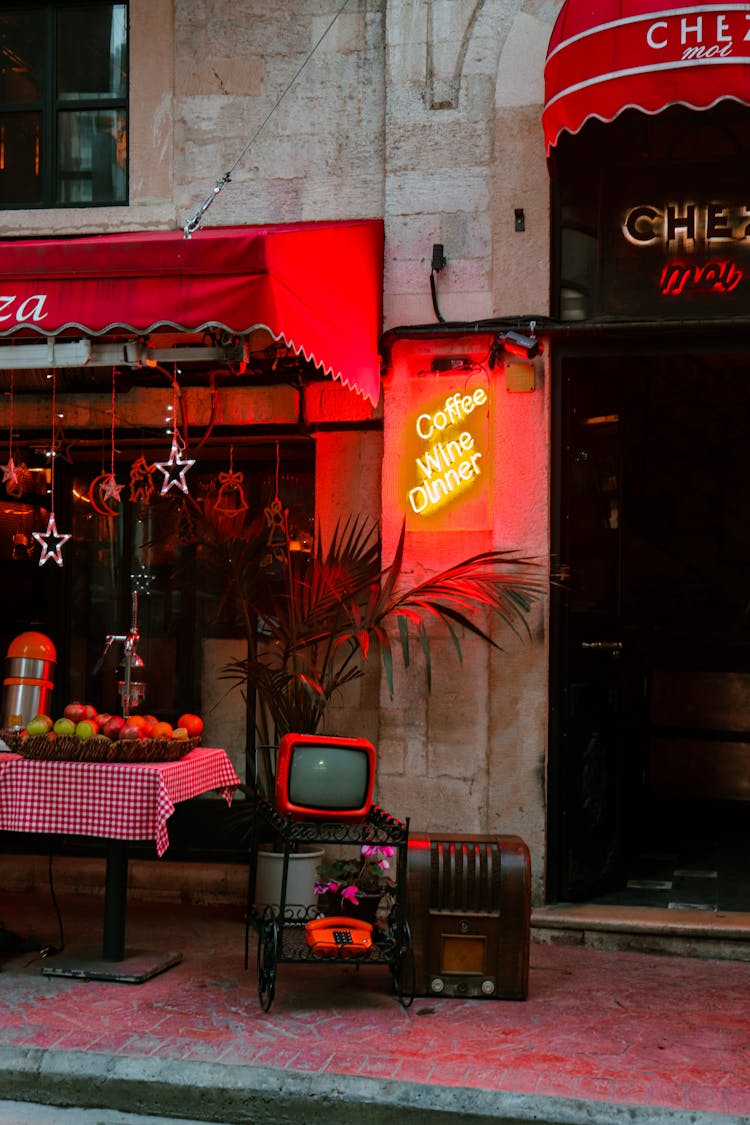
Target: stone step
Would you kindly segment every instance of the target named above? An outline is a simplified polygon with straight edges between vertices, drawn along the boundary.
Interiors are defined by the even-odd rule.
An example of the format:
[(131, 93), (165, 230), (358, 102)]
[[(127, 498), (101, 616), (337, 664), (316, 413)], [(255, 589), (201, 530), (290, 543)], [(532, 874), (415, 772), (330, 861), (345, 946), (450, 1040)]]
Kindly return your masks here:
[(558, 904), (532, 909), (532, 941), (543, 943), (578, 944), (609, 951), (624, 950), (716, 959), (750, 961), (750, 913), (643, 907), (600, 906), (589, 904)]

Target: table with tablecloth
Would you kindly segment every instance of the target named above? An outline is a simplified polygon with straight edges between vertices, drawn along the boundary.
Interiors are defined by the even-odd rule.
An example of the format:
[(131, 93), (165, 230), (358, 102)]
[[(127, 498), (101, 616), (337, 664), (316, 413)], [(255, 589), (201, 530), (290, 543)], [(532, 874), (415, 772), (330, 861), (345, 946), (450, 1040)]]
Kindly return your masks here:
[(107, 841), (103, 961), (116, 962), (124, 960), (125, 901), (127, 886), (127, 841), (154, 840), (157, 854), (162, 857), (168, 846), (168, 820), (178, 802), (215, 790), (229, 802), (240, 781), (224, 749), (199, 747), (172, 762), (108, 762), (64, 761), (31, 759), (15, 753), (0, 753), (0, 831), (93, 836)]

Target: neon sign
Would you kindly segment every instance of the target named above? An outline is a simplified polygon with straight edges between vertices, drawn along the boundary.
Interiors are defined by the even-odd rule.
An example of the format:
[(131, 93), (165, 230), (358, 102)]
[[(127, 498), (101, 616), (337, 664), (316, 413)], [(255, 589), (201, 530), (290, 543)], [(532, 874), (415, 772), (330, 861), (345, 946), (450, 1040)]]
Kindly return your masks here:
[(663, 268), (660, 280), (660, 288), (663, 295), (680, 295), (686, 291), (730, 293), (738, 286), (744, 275), (742, 270), (729, 260), (713, 260), (701, 265), (669, 262)]
[(462, 497), (477, 484), (483, 475), (483, 450), (477, 447), (479, 415), (486, 419), (489, 397), (485, 387), (478, 387), (471, 391), (458, 391), (448, 395), (436, 410), (424, 410), (417, 415), (412, 432), (410, 456), (413, 457), (411, 479), (418, 481), (406, 489), (410, 512), (418, 516), (424, 517), (432, 515), (449, 503)]

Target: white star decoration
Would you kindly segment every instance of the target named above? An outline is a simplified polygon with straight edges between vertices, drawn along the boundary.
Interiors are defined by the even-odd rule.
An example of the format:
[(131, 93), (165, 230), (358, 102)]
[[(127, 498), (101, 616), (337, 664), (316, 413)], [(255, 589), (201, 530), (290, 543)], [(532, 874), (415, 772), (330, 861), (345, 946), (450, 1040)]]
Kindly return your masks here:
[(163, 496), (173, 487), (177, 487), (187, 494), (188, 488), (185, 478), (185, 474), (196, 462), (192, 459), (183, 459), (177, 442), (173, 440), (169, 458), (166, 462), (156, 462), (154, 466), (164, 474), (164, 480), (159, 494)]
[(57, 530), (54, 512), (50, 512), (46, 533), (32, 532), (33, 537), (40, 545), (42, 549), (38, 565), (42, 566), (51, 559), (59, 566), (63, 565), (61, 550), (63, 545), (71, 538), (71, 534), (59, 534)]

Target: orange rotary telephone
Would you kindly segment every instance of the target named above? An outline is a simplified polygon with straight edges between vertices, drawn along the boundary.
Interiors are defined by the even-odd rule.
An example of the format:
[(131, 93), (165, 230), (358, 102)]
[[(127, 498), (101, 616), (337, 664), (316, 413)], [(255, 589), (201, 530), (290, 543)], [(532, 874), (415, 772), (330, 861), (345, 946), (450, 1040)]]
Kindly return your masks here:
[(313, 956), (332, 958), (354, 958), (368, 955), (372, 945), (372, 924), (355, 918), (343, 916), (333, 917), (321, 917), (307, 923), (305, 927), (306, 940)]

